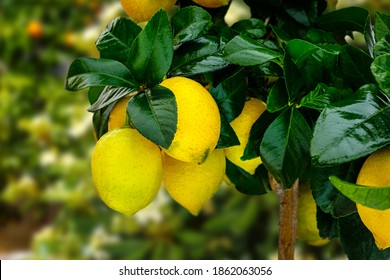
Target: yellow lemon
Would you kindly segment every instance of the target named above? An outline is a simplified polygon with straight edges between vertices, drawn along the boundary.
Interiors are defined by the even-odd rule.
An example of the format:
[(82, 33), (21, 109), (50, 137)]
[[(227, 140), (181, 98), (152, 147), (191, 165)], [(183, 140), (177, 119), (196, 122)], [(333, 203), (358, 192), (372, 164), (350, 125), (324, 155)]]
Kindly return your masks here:
[(191, 213), (196, 216), (200, 211), (205, 202), (207, 202), (217, 191), (225, 175), (226, 163), (225, 156), (223, 150), (218, 149), (209, 155), (208, 159), (202, 164), (190, 163), (177, 160), (164, 153), (163, 156), (164, 176), (163, 181), (167, 191), (173, 199), (185, 208)]
[(138, 23), (147, 21), (158, 11), (162, 8), (168, 11), (171, 9), (176, 2), (176, 0), (120, 0), (121, 3), (124, 9), (131, 19)]
[(211, 8), (216, 8), (224, 6), (225, 6), (232, 0), (192, 0), (196, 3), (202, 6), (202, 7)]
[(114, 106), (111, 112), (110, 113), (108, 124), (108, 130), (110, 131), (116, 128), (121, 128), (124, 124), (125, 126), (126, 118), (127, 115), (126, 110), (127, 104), (130, 98), (129, 96), (124, 96), (126, 97), (121, 98)]
[(233, 163), (243, 169), (247, 172), (253, 175), (257, 167), (262, 163), (260, 157), (255, 158), (248, 160), (242, 160), (241, 158), (243, 155), (248, 141), (251, 128), (254, 123), (266, 109), (266, 104), (260, 100), (255, 98), (252, 98), (246, 101), (243, 109), (240, 115), (230, 123), (236, 134), (240, 142), (240, 145), (231, 147), (225, 148), (225, 153), (227, 158)]
[(329, 239), (324, 239), (320, 237), (318, 228), (317, 227), (317, 222), (316, 218), (317, 208), (309, 186), (308, 181), (307, 181), (299, 186), (299, 199), (298, 203), (297, 224), (297, 237), (305, 241), (309, 244), (313, 246), (321, 246), (327, 244), (329, 241)]
[(152, 202), (157, 194), (161, 184), (163, 173), (161, 152), (158, 146), (153, 143), (142, 136), (137, 130), (129, 128), (115, 129), (102, 136), (97, 143), (92, 156), (91, 165), (92, 177), (98, 193), (102, 200), (112, 209), (130, 216), (142, 209)]
[[(386, 147), (376, 152), (369, 156), (363, 165), (358, 175), (356, 184), (371, 187), (375, 187), (390, 186), (390, 147)], [(374, 237), (376, 244), (379, 249), (386, 249), (390, 247), (390, 209), (380, 210), (367, 207), (357, 203), (357, 209), (360, 217), (366, 227), (370, 230)]]
[(215, 149), (219, 138), (221, 121), (218, 107), (215, 101), (211, 95), (202, 85), (195, 81), (184, 77), (173, 77), (163, 81), (161, 85), (171, 90), (175, 96), (177, 105), (178, 117), (177, 129), (172, 142), (166, 153), (172, 157), (185, 162), (201, 163), (205, 161), (210, 153)]

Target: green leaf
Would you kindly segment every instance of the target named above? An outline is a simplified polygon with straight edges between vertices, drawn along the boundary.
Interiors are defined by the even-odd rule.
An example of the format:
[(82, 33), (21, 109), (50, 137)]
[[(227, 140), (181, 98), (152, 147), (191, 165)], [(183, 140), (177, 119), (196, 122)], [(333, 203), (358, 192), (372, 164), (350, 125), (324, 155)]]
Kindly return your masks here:
[(88, 99), (91, 105), (97, 101), (100, 95), (103, 91), (105, 88), (105, 86), (101, 86), (97, 87), (90, 87), (88, 91)]
[(390, 34), (387, 34), (387, 35), (383, 37), (375, 44), (374, 48), (374, 52), (376, 56), (378, 56), (385, 55), (390, 53)]
[(379, 250), (375, 244), (375, 241), (371, 233), (365, 226), (359, 216), (357, 212), (346, 217), (339, 219), (340, 234), (340, 238), (341, 244), (343, 250), (347, 255), (349, 259), (356, 260), (386, 260), (390, 259), (390, 249), (383, 250)]
[(372, 17), (368, 16), (366, 22), (364, 33), (364, 36), (367, 47), (371, 57), (373, 57), (375, 56), (374, 51), (374, 47), (376, 43), (374, 28), (372, 24), (371, 23), (371, 18)]
[(250, 18), (252, 19), (247, 19), (236, 22), (231, 28), (232, 30), (240, 35), (245, 35), (252, 38), (253, 39), (259, 39), (263, 37), (266, 33), (267, 32), (266, 27), (263, 21), (260, 20), (255, 18)]
[(199, 7), (194, 6), (190, 6), (179, 10), (172, 16), (171, 21), (174, 32), (174, 43), (179, 44), (196, 39), (208, 31), (212, 25), (212, 19), (209, 13), (203, 9)]
[(386, 54), (376, 57), (375, 59), (371, 66), (371, 70), (373, 74), (381, 89), (389, 96), (390, 96), (390, 54)]
[(221, 114), (225, 116), (228, 122), (233, 121), (241, 112), (244, 106), (247, 90), (247, 82), (246, 77), (242, 68), (236, 72), (232, 75), (221, 82), (215, 87), (213, 86), (211, 87), (210, 92), (216, 101), (219, 108)]
[(390, 186), (378, 187), (370, 187), (357, 185), (343, 180), (335, 176), (331, 176), (330, 180), (335, 187), (348, 198), (355, 202), (366, 206), (372, 208), (383, 210), (390, 208)]
[(232, 64), (236, 64), (242, 66), (251, 66), (260, 64), (265, 63), (272, 60), (280, 59), (283, 55), (281, 53), (271, 50), (267, 47), (260, 43), (244, 35), (239, 35), (234, 37), (231, 41), (226, 44), (223, 50), (223, 58)]
[(368, 15), (368, 11), (362, 8), (356, 7), (349, 7), (342, 9), (336, 10), (325, 14), (318, 18), (317, 25), (323, 30), (332, 32), (339, 31), (356, 31), (364, 33), (364, 29)]
[(329, 87), (325, 84), (321, 83), (319, 83), (315, 89), (301, 99), (300, 104), (300, 106), (315, 109), (321, 111), (330, 105), (335, 98), (336, 98), (339, 93), (339, 89), (333, 87)]
[(268, 172), (264, 166), (260, 165), (256, 170), (255, 174), (251, 175), (244, 170), (239, 167), (235, 165), (226, 158), (226, 175), (231, 181), (235, 186), (238, 191), (244, 194), (251, 195), (261, 195), (265, 194), (270, 191), (270, 188), (268, 176)]
[(176, 132), (177, 126), (177, 103), (174, 94), (167, 88), (160, 86), (156, 86), (156, 87), (136, 95), (129, 102), (127, 108), (127, 112), (131, 122), (140, 133), (145, 137), (160, 146), (167, 149), (170, 145)]
[(176, 50), (173, 61), (171, 69), (169, 74), (173, 76), (190, 76), (214, 71), (227, 67), (228, 63), (222, 59), (221, 55), (219, 52), (220, 46), (218, 37), (206, 36), (208, 37), (202, 37), (194, 41), (184, 43)]
[(118, 61), (107, 59), (85, 58), (79, 58), (74, 60), (70, 66), (68, 71), (65, 83), (65, 89), (71, 91), (75, 91), (90, 87), (108, 86), (129, 87), (133, 88), (136, 87), (133, 76), (127, 67)]
[(138, 83), (152, 87), (158, 84), (166, 74), (171, 65), (173, 56), (173, 37), (171, 28), (167, 13), (165, 10), (161, 9), (148, 22), (144, 29), (142, 30), (134, 41), (131, 48), (127, 62)]
[(334, 38), (332, 33), (331, 32), (327, 32), (323, 30), (319, 29), (318, 29), (313, 28), (309, 29), (305, 37), (309, 42), (316, 44), (321, 44), (325, 43), (330, 44), (335, 44), (337, 43)]
[(377, 11), (375, 15), (375, 26), (374, 24), (375, 35), (376, 41), (380, 41), (383, 37), (390, 33), (390, 15), (382, 13), (378, 11)]
[(338, 218), (334, 218), (331, 214), (323, 212), (317, 205), (316, 220), (317, 218), (317, 227), (319, 230), (319, 234), (322, 238), (326, 238), (331, 239), (340, 237), (339, 236), (339, 231)]
[(220, 113), (221, 119), (221, 129), (219, 139), (216, 148), (224, 148), (237, 145), (241, 144), (235, 132), (224, 115)]
[(141, 31), (143, 29), (130, 19), (122, 18), (118, 17), (109, 23), (107, 27), (103, 31), (98, 38), (96, 42), (96, 46), (100, 53), (100, 58), (107, 58), (119, 61), (126, 64), (131, 47), (134, 40)]
[(269, 93), (267, 100), (267, 110), (272, 113), (283, 109), (287, 107), (288, 105), (288, 93), (286, 88), (286, 84), (284, 79), (280, 78), (272, 87)]
[(314, 165), (328, 165), (339, 164), (351, 161), (370, 154), (386, 145), (390, 144), (390, 112), (390, 98), (383, 93), (379, 91), (375, 85), (368, 85), (363, 87), (351, 97), (343, 101), (335, 103), (334, 106), (327, 108), (322, 112), (317, 121), (314, 129), (311, 147), (311, 154)]
[(99, 96), (99, 97), (96, 102), (91, 105), (88, 109), (89, 112), (94, 112), (103, 108), (112, 103), (120, 99), (128, 94), (132, 92), (136, 92), (135, 90), (131, 88), (121, 87), (105, 87), (104, 89)]
[(284, 188), (288, 188), (292, 187), (295, 181), (305, 173), (310, 161), (309, 150), (311, 131), (306, 121), (296, 108), (292, 108), (285, 111), (269, 126), (264, 135), (260, 148), (260, 155), (264, 165), (281, 185)]
[(108, 130), (108, 123), (110, 115), (110, 113), (115, 103), (112, 103), (106, 107), (94, 112), (92, 120), (94, 129), (97, 139), (101, 139), (99, 138), (104, 135)]

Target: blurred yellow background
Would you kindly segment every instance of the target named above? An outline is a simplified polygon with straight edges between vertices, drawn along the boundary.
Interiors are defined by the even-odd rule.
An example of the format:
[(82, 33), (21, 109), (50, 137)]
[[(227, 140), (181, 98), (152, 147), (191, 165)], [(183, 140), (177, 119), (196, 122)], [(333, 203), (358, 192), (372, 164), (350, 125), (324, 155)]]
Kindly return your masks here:
[[(64, 81), (67, 69), (72, 60), (81, 56), (98, 56), (94, 43), (106, 24), (117, 16), (125, 16), (118, 0), (19, 0), (1, 0), (0, 5), (0, 259), (269, 259), (276, 258), (278, 222), (277, 199), (272, 193), (262, 196), (245, 196), (236, 191), (233, 186), (223, 185), (213, 200), (209, 202), (199, 217), (194, 217), (178, 205), (162, 190), (155, 201), (146, 209), (129, 218), (109, 210), (97, 196), (91, 180), (89, 161), (95, 142), (92, 129), (92, 114), (87, 112), (88, 104), (86, 92), (71, 93), (64, 90)], [(321, 248), (311, 247), (298, 240), (297, 258), (310, 259), (325, 259), (344, 258), (337, 242), (332, 242)], [(248, 10), (238, 0), (233, 3), (231, 13), (226, 19), (229, 24), (240, 18), (248, 16)]]

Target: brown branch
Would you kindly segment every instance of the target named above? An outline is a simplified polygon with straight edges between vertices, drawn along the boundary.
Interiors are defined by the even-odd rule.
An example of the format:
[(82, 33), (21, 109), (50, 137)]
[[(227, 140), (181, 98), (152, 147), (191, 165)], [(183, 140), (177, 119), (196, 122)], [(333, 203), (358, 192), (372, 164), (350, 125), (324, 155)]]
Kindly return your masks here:
[(294, 255), (296, 234), (297, 220), (298, 198), (298, 190), (299, 180), (296, 181), (293, 186), (289, 189), (284, 189), (279, 185), (271, 174), (270, 174), (269, 178), (272, 190), (276, 193), (279, 198), (279, 232), (278, 255), (278, 260), (294, 260)]

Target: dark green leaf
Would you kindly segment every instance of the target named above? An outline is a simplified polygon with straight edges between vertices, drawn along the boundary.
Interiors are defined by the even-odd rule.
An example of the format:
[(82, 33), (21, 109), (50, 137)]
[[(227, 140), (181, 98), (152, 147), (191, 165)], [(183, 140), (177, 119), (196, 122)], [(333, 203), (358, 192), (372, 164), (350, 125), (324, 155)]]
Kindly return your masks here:
[(310, 28), (312, 29), (309, 29), (305, 37), (306, 37), (306, 39), (312, 43), (317, 44), (327, 43), (328, 44), (336, 44), (336, 42), (334, 38), (332, 33), (324, 31), (325, 30)]
[(383, 260), (390, 259), (390, 249), (384, 250), (379, 250), (375, 244), (375, 241), (371, 233), (365, 226), (359, 216), (357, 212), (346, 217), (339, 219), (340, 233), (340, 239), (343, 251), (347, 254), (348, 258), (354, 260), (360, 260), (381, 259)]
[(275, 112), (283, 109), (287, 107), (288, 105), (288, 93), (286, 88), (286, 84), (284, 79), (280, 78), (272, 87), (269, 93), (267, 100), (267, 110), (270, 112)]
[(207, 32), (212, 25), (211, 17), (209, 13), (203, 9), (199, 7), (194, 6), (190, 6), (179, 10), (172, 16), (171, 21), (173, 27), (174, 33), (174, 43), (178, 44), (193, 40), (199, 37)]
[(133, 41), (141, 31), (143, 29), (130, 19), (122, 18), (118, 17), (109, 23), (109, 24), (103, 31), (98, 38), (96, 42), (96, 46), (100, 53), (100, 58), (107, 58), (119, 61), (123, 63), (126, 63)]
[(182, 44), (175, 53), (175, 54), (170, 72), (170, 75), (177, 76), (181, 75), (186, 76), (190, 76), (203, 73), (215, 71), (226, 67), (228, 63), (222, 59), (221, 55), (219, 52), (220, 45), (219, 44), (219, 39), (216, 37), (207, 36), (209, 37), (202, 37), (195, 41), (190, 42)]
[(284, 81), (285, 85), (288, 95), (288, 102), (292, 104), (298, 100), (305, 92), (305, 83), (303, 75), (300, 72), (297, 65), (293, 62), (292, 58), (288, 55), (285, 55), (283, 65), (284, 63)]
[(323, 212), (317, 205), (316, 219), (317, 217), (317, 228), (319, 229), (319, 233), (322, 238), (326, 238), (330, 239), (337, 238), (339, 237), (339, 233), (338, 218), (335, 218), (330, 214)]
[(250, 195), (259, 195), (266, 194), (270, 189), (268, 176), (268, 172), (264, 166), (260, 165), (256, 170), (255, 174), (251, 175), (244, 170), (230, 162), (227, 158), (226, 160), (226, 175), (232, 182), (235, 186), (238, 191), (245, 194)]
[(135, 86), (134, 79), (131, 73), (127, 67), (118, 61), (107, 59), (85, 58), (78, 58), (72, 62), (69, 68), (65, 83), (65, 88), (70, 91), (75, 91), (90, 87), (108, 86), (129, 87), (134, 88)]
[(171, 28), (167, 13), (165, 10), (162, 9), (149, 20), (147, 24), (134, 41), (131, 48), (127, 63), (129, 66), (136, 79), (139, 83), (152, 87), (159, 83), (167, 72), (171, 65), (173, 56), (173, 37)]
[(325, 109), (318, 118), (313, 134), (311, 146), (311, 153), (314, 165), (326, 165), (339, 164), (357, 159), (372, 153), (380, 148), (390, 144), (390, 104), (390, 98), (378, 90), (375, 85), (368, 85), (363, 87), (350, 98), (335, 104), (331, 107)]
[(248, 67), (249, 69), (249, 76), (257, 78), (262, 77), (282, 77), (283, 75), (283, 71), (282, 67), (278, 64), (271, 61), (262, 64), (250, 67)]
[(135, 89), (124, 87), (105, 87), (103, 91), (101, 93), (97, 101), (91, 105), (88, 109), (89, 112), (94, 112), (101, 109), (114, 102), (120, 99), (128, 94), (132, 92), (137, 92), (133, 90)]
[(234, 31), (240, 35), (245, 35), (250, 37), (253, 39), (259, 39), (263, 37), (266, 33), (267, 32), (266, 27), (263, 21), (260, 20), (255, 18), (250, 18), (252, 19), (247, 19), (236, 22), (231, 28)]
[(390, 54), (386, 54), (376, 57), (375, 59), (371, 66), (371, 70), (373, 74), (381, 89), (389, 96), (390, 96)]
[(217, 148), (224, 148), (237, 145), (241, 144), (235, 132), (223, 114), (221, 114), (221, 129), (219, 138), (216, 149)]
[(364, 32), (364, 36), (367, 47), (371, 57), (374, 57), (374, 47), (376, 43), (375, 34), (373, 26), (371, 23), (371, 18), (369, 15), (367, 18)]
[(174, 94), (168, 89), (161, 86), (157, 86), (145, 92), (139, 93), (130, 100), (127, 107), (127, 112), (131, 122), (140, 133), (145, 137), (163, 148), (168, 148), (173, 140), (177, 127), (177, 103)]
[(330, 180), (335, 187), (348, 198), (355, 202), (366, 206), (372, 208), (383, 210), (390, 208), (390, 186), (384, 187), (370, 187), (357, 185), (343, 180), (335, 176), (331, 176)]
[(382, 13), (378, 11), (375, 15), (375, 27), (374, 25), (375, 35), (376, 41), (380, 41), (383, 37), (390, 33), (390, 15)]
[(232, 75), (221, 82), (215, 87), (213, 86), (211, 87), (210, 92), (216, 101), (219, 108), (221, 114), (225, 116), (228, 122), (233, 121), (241, 112), (244, 107), (247, 89), (247, 81), (242, 68)]
[(338, 89), (333, 87), (329, 87), (325, 84), (321, 83), (319, 83), (315, 89), (301, 99), (300, 104), (300, 106), (315, 109), (320, 111), (328, 107), (339, 93)]
[(272, 114), (266, 110), (260, 116), (255, 122), (252, 126), (250, 131), (247, 145), (245, 148), (243, 156), (240, 158), (243, 160), (247, 160), (255, 158), (260, 156), (260, 148), (261, 142), (265, 133), (269, 126), (279, 115), (279, 113)]
[(225, 45), (223, 52), (223, 58), (232, 64), (236, 64), (242, 66), (251, 66), (261, 64), (269, 61), (278, 59), (282, 57), (281, 53), (271, 50), (262, 44), (244, 35), (238, 35)]
[(390, 34), (388, 34), (385, 36), (375, 44), (374, 48), (374, 52), (376, 56), (378, 56), (385, 55), (390, 53)]
[(93, 123), (94, 131), (96, 135), (97, 140), (98, 139), (105, 134), (108, 130), (108, 123), (110, 115), (110, 113), (115, 103), (113, 103), (93, 113)]
[(350, 7), (342, 9), (333, 11), (325, 14), (318, 18), (317, 23), (320, 28), (326, 31), (334, 32), (337, 31), (356, 31), (364, 33), (364, 29), (368, 15), (368, 11), (362, 8), (356, 7)]
[(310, 128), (303, 117), (296, 108), (292, 108), (285, 111), (269, 126), (264, 135), (260, 148), (260, 153), (262, 161), (265, 166), (279, 183), (281, 184), (283, 188), (288, 188), (292, 187), (295, 181), (305, 173), (310, 161), (309, 150), (311, 134)]
[(99, 86), (101, 87), (90, 87), (88, 91), (88, 99), (91, 105), (97, 101), (100, 95), (103, 91), (106, 88), (103, 86)]

